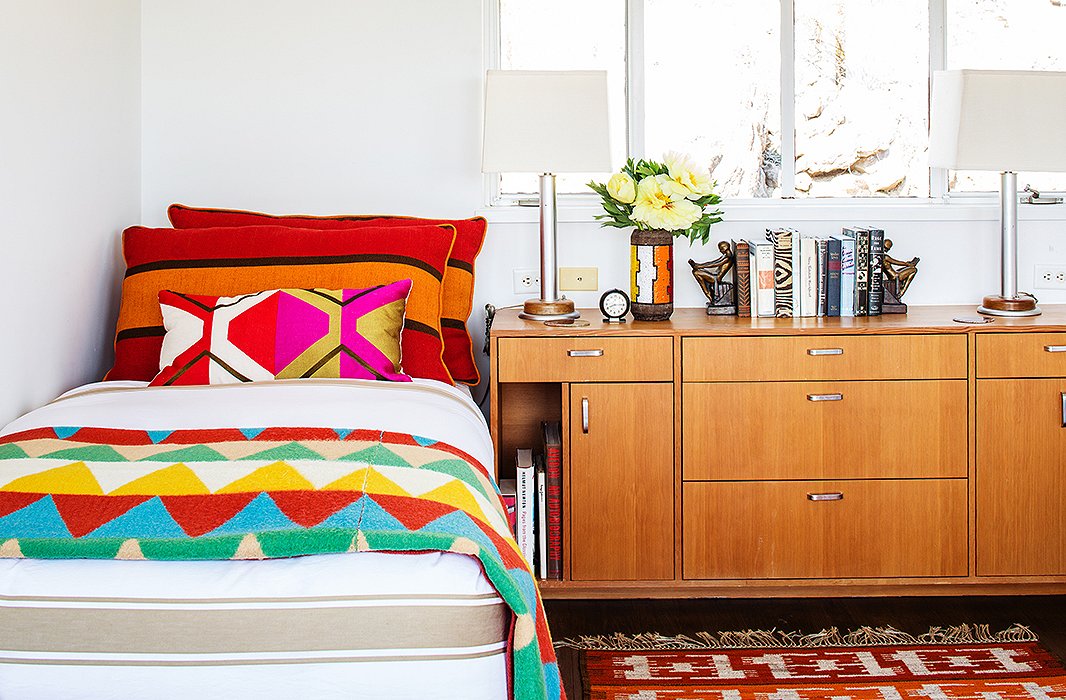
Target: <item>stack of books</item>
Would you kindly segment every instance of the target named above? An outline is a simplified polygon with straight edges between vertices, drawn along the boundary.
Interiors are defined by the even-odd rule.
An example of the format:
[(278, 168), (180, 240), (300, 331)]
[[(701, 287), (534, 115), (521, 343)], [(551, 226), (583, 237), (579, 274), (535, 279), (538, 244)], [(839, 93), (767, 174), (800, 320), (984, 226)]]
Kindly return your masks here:
[(845, 227), (840, 235), (824, 236), (805, 235), (788, 228), (768, 229), (765, 241), (738, 241), (734, 243), (738, 316), (758, 317), (872, 316), (881, 314), (884, 295), (884, 231), (878, 228)]
[(542, 579), (562, 580), (562, 459), (561, 426), (559, 422), (544, 422), (542, 426), (543, 438), (542, 451), (535, 451), (531, 448), (519, 448), (516, 455), (516, 480), (504, 479), (500, 481), (500, 489), (518, 545), (536, 575)]

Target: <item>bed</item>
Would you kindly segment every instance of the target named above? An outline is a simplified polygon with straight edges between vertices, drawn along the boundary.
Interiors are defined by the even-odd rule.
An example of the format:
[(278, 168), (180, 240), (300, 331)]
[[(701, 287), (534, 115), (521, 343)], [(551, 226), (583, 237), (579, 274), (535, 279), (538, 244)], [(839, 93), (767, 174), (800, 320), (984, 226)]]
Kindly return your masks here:
[[(369, 551), (259, 560), (155, 561), (0, 558), (0, 698), (137, 697), (227, 697), (506, 698), (517, 619), (471, 554), (421, 550), (427, 544), (414, 542), (412, 554), (398, 555)], [(468, 464), (491, 464), (492, 447), (480, 411), (463, 391), (428, 379), (400, 385), (356, 380), (298, 381), (151, 389), (139, 382), (108, 382), (82, 387), (10, 424), (0, 436), (0, 483), (45, 470), (67, 469), (50, 485), (37, 481), (56, 500), (80, 490), (78, 470), (93, 472), (103, 494), (123, 492), (122, 486), (167, 469), (197, 474), (214, 490), (261, 470), (288, 464), (321, 480), (346, 477), (356, 466), (398, 479), (397, 453), (413, 460), (427, 458), (414, 448), (433, 444), (430, 435), (447, 436), (448, 455), (469, 454)], [(194, 455), (189, 442), (204, 428), (216, 433), (227, 426), (265, 439), (236, 444), (231, 457), (259, 453), (260, 458), (222, 461)], [(151, 536), (136, 537), (138, 527), (155, 527), (146, 512), (141, 523), (112, 518), (111, 529), (94, 528), (102, 546), (117, 548), (115, 557), (147, 557)], [(321, 452), (334, 448), (330, 461), (295, 453), (301, 429), (345, 435), (349, 440), (302, 440)], [(10, 556), (19, 511), (45, 524), (44, 509), (20, 509), (0, 520), (0, 540)], [(197, 489), (174, 480), (127, 492), (170, 494), (175, 500)], [(340, 537), (358, 541), (361, 528), (334, 516)], [(351, 426), (380, 435), (369, 452)], [(363, 484), (360, 493), (400, 492), (382, 482)], [(365, 533), (390, 529), (363, 516)], [(107, 442), (74, 429), (92, 424)], [(503, 520), (503, 513), (485, 500), (486, 516)], [(119, 430), (149, 436), (138, 445)], [(259, 558), (263, 552), (239, 550), (231, 556)], [(46, 453), (55, 457), (12, 457), (19, 452)], [(84, 445), (114, 443), (94, 454)], [(415, 434), (415, 445), (400, 443), (399, 436)], [(354, 462), (339, 460), (352, 452), (365, 455)], [(179, 558), (182, 553), (162, 551), (153, 556)], [(275, 426), (288, 429), (284, 436), (270, 434)], [(249, 528), (234, 528), (230, 541)], [(529, 576), (514, 579), (531, 587)], [(161, 543), (174, 535), (160, 531)], [(287, 531), (275, 522), (273, 534)], [(260, 523), (271, 516), (257, 512)]]
[[(469, 288), (464, 309), (440, 290), (453, 268), (472, 278), (472, 259), (454, 264), (454, 234), (409, 227), (365, 232), (257, 230), (254, 226), (184, 232), (140, 230), (124, 239), (127, 265), (111, 380), (78, 388), (0, 429), (0, 698), (464, 698), (561, 698), (554, 652), (535, 581), (513, 538), (491, 471), (493, 448), (483, 416), (467, 390), (448, 381), (461, 374), (477, 382), (466, 331), (453, 332), (469, 313)], [(381, 289), (405, 283), (406, 315), (394, 329), (396, 374), (370, 372), (383, 382), (357, 378), (285, 378), (254, 352), (203, 350), (213, 364), (195, 380), (195, 342), (168, 349), (158, 316), (165, 296), (207, 309), (205, 298), (166, 292), (180, 285), (218, 295), (237, 283), (268, 290), (316, 273), (317, 286), (346, 287), (331, 303), (346, 304), (353, 269)], [(211, 297), (212, 309), (233, 307), (228, 298)], [(196, 319), (206, 337), (213, 320)], [(167, 344), (174, 331), (167, 317)]]

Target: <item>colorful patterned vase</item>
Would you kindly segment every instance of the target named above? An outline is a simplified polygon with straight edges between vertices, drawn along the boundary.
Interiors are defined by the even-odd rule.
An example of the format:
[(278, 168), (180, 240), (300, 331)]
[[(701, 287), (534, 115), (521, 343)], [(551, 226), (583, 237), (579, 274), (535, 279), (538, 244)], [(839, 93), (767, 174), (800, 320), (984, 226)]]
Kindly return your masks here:
[(670, 232), (662, 230), (634, 230), (631, 236), (631, 289), (632, 315), (636, 320), (647, 321), (661, 321), (669, 319), (673, 311), (673, 237)]

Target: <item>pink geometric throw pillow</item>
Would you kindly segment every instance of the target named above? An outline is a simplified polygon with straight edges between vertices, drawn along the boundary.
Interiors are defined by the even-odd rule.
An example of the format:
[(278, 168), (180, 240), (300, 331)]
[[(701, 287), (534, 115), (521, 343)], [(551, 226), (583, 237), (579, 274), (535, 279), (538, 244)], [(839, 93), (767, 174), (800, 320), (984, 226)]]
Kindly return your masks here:
[(412, 287), (411, 279), (366, 289), (324, 290), (278, 289), (232, 297), (195, 296), (168, 291), (160, 291), (159, 298), (166, 334), (163, 341), (159, 372), (150, 386), (224, 384), (294, 378), (356, 378), (404, 382), (412, 381), (401, 368), (400, 335), (403, 328), (406, 301)]

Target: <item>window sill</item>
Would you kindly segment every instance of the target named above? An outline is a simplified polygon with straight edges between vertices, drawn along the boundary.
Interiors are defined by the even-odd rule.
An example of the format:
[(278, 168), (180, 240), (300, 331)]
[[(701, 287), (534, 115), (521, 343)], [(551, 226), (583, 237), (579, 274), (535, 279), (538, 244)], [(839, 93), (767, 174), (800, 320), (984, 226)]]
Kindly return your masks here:
[[(860, 223), (874, 223), (886, 221), (929, 222), (998, 221), (999, 215), (998, 197), (961, 201), (917, 200), (739, 200), (725, 201), (720, 205), (726, 222), (755, 222), (768, 225), (777, 224), (788, 225), (799, 222), (822, 221)], [(488, 206), (476, 212), (492, 223), (534, 224), (540, 219), (537, 206), (512, 205)], [(603, 210), (595, 203), (567, 203), (565, 197), (561, 197), (557, 211), (559, 223), (597, 223), (594, 217)], [(1019, 221), (1066, 221), (1066, 205), (1018, 205)]]

